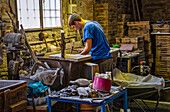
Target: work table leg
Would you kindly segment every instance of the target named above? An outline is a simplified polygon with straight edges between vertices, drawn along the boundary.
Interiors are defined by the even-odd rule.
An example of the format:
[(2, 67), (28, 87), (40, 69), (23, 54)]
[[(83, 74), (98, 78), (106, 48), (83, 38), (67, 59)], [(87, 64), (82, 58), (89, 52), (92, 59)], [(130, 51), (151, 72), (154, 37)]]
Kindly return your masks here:
[(123, 104), (124, 112), (127, 112), (127, 90), (127, 89), (123, 91), (125, 91), (124, 96)]
[(51, 112), (51, 101), (49, 97), (47, 97), (48, 110), (48, 112)]
[(105, 105), (101, 105), (101, 112), (105, 112)]
[(131, 71), (131, 58), (129, 58), (128, 61), (128, 71), (126, 72), (130, 73)]
[(79, 105), (80, 104), (76, 103), (76, 112), (79, 112)]

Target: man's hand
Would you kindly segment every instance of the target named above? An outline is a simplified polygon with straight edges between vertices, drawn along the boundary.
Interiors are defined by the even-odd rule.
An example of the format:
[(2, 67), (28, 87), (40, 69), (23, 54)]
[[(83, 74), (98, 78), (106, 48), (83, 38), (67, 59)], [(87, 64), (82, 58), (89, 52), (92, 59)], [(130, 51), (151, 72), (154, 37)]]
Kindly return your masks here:
[(92, 38), (88, 38), (87, 40), (86, 38), (86, 43), (85, 47), (81, 53), (79, 54), (84, 55), (85, 55), (89, 53), (92, 47)]

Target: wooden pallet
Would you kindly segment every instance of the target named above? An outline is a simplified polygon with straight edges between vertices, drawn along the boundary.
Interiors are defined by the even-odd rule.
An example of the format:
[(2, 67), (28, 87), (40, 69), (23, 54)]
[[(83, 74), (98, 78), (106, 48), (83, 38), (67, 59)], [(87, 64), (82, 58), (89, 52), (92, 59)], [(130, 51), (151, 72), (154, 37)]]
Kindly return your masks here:
[(118, 22), (124, 22), (124, 23), (129, 21), (131, 16), (128, 14), (119, 14), (118, 16), (118, 20), (117, 18)]
[(127, 22), (127, 26), (148, 26), (145, 28), (150, 29), (150, 25), (149, 21), (139, 21), (137, 22)]
[(170, 25), (166, 24), (162, 25), (152, 24), (152, 28), (155, 29), (170, 29)]

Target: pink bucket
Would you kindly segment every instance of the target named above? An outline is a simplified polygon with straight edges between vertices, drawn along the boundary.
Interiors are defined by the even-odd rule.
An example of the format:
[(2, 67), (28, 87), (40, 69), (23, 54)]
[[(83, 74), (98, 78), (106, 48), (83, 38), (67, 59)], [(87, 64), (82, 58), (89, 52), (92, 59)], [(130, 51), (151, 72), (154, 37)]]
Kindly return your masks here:
[(101, 77), (94, 77), (93, 88), (94, 89), (100, 90), (106, 92), (110, 92), (111, 87), (112, 83), (112, 80), (100, 78)]

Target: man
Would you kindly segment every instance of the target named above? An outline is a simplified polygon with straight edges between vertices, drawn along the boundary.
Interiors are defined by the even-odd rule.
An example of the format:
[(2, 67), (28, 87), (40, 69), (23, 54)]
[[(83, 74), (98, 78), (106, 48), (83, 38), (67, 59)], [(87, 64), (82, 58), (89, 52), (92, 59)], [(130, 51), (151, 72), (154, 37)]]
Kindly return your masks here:
[(101, 26), (98, 22), (94, 21), (85, 20), (81, 18), (78, 14), (74, 14), (69, 17), (68, 22), (69, 26), (75, 29), (76, 30), (82, 30), (84, 28), (83, 42), (85, 42), (85, 48), (79, 51), (81, 55), (85, 55), (89, 53), (90, 52), (91, 57), (92, 55), (92, 62), (98, 64), (99, 66), (99, 72), (101, 73), (105, 73), (107, 71), (111, 71), (112, 73), (113, 67), (113, 61), (112, 56), (110, 52), (110, 48), (107, 41), (106, 37), (103, 30)]

